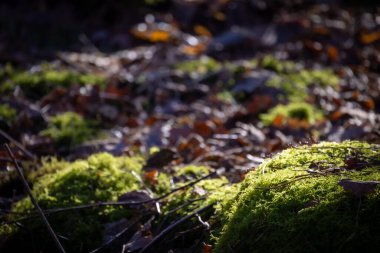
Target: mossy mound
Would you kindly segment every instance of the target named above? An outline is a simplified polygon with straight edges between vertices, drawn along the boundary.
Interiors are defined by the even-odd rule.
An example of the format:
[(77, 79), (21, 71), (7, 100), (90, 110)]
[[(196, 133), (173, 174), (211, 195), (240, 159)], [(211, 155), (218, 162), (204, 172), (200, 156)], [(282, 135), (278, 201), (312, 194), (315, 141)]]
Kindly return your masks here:
[[(173, 176), (179, 181), (172, 186), (173, 179), (170, 175), (162, 172), (154, 176), (154, 180), (142, 170), (145, 160), (142, 156), (128, 157), (115, 157), (106, 153), (91, 155), (88, 159), (69, 162), (56, 159), (44, 160), (41, 167), (35, 172), (27, 171), (26, 176), (33, 186), (33, 193), (42, 209), (48, 212), (57, 208), (71, 207), (119, 200), (132, 191), (144, 189), (153, 197), (157, 197), (167, 193), (173, 189), (184, 185), (209, 173), (209, 168), (202, 166), (188, 166), (176, 168)], [(154, 207), (149, 205), (139, 208), (135, 206), (108, 206), (80, 209), (48, 214), (48, 219), (62, 243), (67, 252), (88, 252), (102, 245), (104, 239), (103, 235), (107, 224), (124, 219), (128, 220), (139, 217), (145, 213), (154, 214)], [(46, 229), (37, 215), (29, 198), (25, 198), (15, 204), (6, 219), (10, 224), (20, 218), (30, 217), (20, 222), (21, 226), (11, 225), (3, 225), (0, 229), (0, 240), (6, 239), (6, 243), (0, 244), (0, 249), (9, 252), (22, 252), (28, 249), (33, 248), (42, 252), (51, 252), (56, 250), (55, 246)], [(209, 178), (201, 181), (191, 187), (187, 187), (168, 196), (162, 200), (162, 219), (158, 219), (160, 225), (167, 225), (178, 218), (186, 215), (199, 208), (215, 203), (226, 196), (220, 189), (229, 189), (227, 178)], [(187, 224), (190, 228), (199, 222), (195, 221)], [(234, 193), (228, 196), (234, 197)]]
[(380, 246), (380, 189), (376, 188), (360, 197), (356, 196), (350, 191), (344, 190), (340, 185), (342, 179), (350, 179), (358, 182), (358, 186), (366, 181), (380, 181), (380, 146), (357, 142), (348, 141), (340, 144), (334, 143), (321, 143), (316, 145), (293, 148), (284, 151), (273, 158), (267, 160), (244, 180), (234, 201), (229, 201), (229, 210), (220, 212), (223, 226), (217, 239), (215, 249), (215, 253), (228, 252), (377, 252)]
[[(33, 193), (42, 209), (47, 209), (75, 206), (106, 201), (115, 201), (124, 193), (142, 188), (142, 184), (137, 176), (141, 174), (141, 170), (144, 160), (139, 157), (115, 157), (106, 153), (93, 155), (86, 160), (79, 160), (71, 163), (54, 160), (44, 163), (40, 170), (47, 174), (36, 179), (33, 186)], [(67, 252), (86, 252), (101, 244), (103, 228), (105, 224), (117, 220), (130, 217), (130, 210), (119, 207), (105, 207), (101, 208), (68, 211), (49, 215), (49, 220), (56, 233), (66, 239), (61, 240)], [(48, 238), (48, 233), (38, 217), (33, 218), (22, 222), (22, 228), (10, 227), (15, 232), (9, 237), (8, 246), (14, 251), (34, 247), (41, 249), (55, 249), (53, 242)], [(34, 210), (29, 197), (16, 203), (12, 211), (24, 214)], [(17, 242), (23, 240), (22, 246)]]

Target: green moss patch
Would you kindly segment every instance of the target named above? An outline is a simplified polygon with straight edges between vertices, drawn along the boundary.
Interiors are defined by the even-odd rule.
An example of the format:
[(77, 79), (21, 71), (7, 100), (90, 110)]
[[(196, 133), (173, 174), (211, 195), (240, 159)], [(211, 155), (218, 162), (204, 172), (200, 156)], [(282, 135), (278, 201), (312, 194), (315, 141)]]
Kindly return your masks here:
[(98, 85), (103, 88), (105, 84), (105, 77), (103, 76), (92, 74), (83, 74), (66, 69), (58, 70), (49, 65), (46, 64), (41, 66), (38, 70), (24, 71), (18, 71), (14, 70), (9, 67), (4, 69), (3, 79), (2, 83), (0, 85), (0, 91), (12, 90), (17, 85), (21, 87), (27, 97), (34, 98), (39, 98), (46, 94), (56, 87), (69, 87), (72, 85), (87, 85), (85, 84)]
[(363, 181), (380, 181), (380, 150), (378, 146), (357, 142), (346, 141), (341, 144), (333, 143), (323, 143), (316, 145), (288, 149), (271, 159), (267, 160), (253, 172), (249, 174), (240, 187), (240, 191), (228, 210), (221, 213), (223, 222), (222, 231), (217, 240), (215, 253), (226, 252), (376, 252), (380, 245), (380, 215), (378, 211), (380, 207), (380, 188), (359, 198), (349, 191), (345, 190), (339, 185), (342, 179), (349, 179)]
[(261, 63), (261, 67), (271, 70), (276, 72), (276, 75), (267, 81), (267, 85), (274, 88), (278, 89), (284, 92), (288, 99), (294, 101), (302, 101), (307, 97), (309, 88), (314, 85), (319, 86), (325, 87), (329, 86), (333, 87), (337, 87), (339, 83), (339, 78), (332, 70), (328, 69), (321, 69), (311, 70), (303, 69), (298, 66), (294, 63), (290, 61), (283, 61), (279, 60), (272, 56), (267, 56), (262, 59)]
[(90, 121), (86, 120), (80, 115), (76, 113), (72, 112), (68, 112), (59, 114), (50, 118), (48, 123), (48, 127), (40, 133), (42, 136), (46, 136), (54, 140), (55, 143), (59, 146), (67, 146), (80, 144), (89, 139), (96, 137), (97, 132), (94, 123)]
[(5, 104), (0, 104), (0, 121), (4, 122), (9, 126), (13, 123), (16, 117), (17, 111), (13, 108)]
[(304, 126), (306, 127), (313, 124), (317, 121), (323, 118), (322, 112), (310, 104), (302, 102), (295, 102), (285, 105), (278, 105), (270, 110), (268, 113), (262, 114), (260, 116), (262, 123), (267, 126), (271, 125), (280, 126), (286, 126), (291, 125), (300, 126)]
[(184, 61), (175, 65), (174, 66), (175, 69), (184, 74), (190, 75), (190, 76), (195, 78), (206, 74), (209, 73), (217, 71), (221, 69), (222, 65), (212, 58), (205, 56), (203, 56), (199, 58), (201, 59)]

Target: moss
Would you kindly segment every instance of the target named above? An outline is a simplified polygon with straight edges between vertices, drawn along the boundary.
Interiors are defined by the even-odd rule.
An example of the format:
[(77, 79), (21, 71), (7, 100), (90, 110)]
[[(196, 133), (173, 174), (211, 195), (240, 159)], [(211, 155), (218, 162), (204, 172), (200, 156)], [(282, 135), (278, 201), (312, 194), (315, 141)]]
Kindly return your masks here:
[(209, 172), (209, 168), (205, 166), (188, 165), (186, 166), (177, 168), (176, 176), (184, 176), (196, 178), (207, 175)]
[(27, 97), (34, 98), (39, 98), (49, 92), (54, 88), (58, 86), (61, 87), (68, 87), (75, 84), (82, 85), (90, 84), (97, 85), (104, 87), (105, 83), (105, 79), (103, 76), (91, 74), (83, 74), (73, 71), (65, 69), (61, 70), (56, 70), (51, 66), (46, 64), (41, 66), (39, 70), (35, 71), (7, 71), (7, 77), (0, 86), (0, 90), (4, 91), (8, 89), (13, 89), (14, 85), (19, 85), (24, 92)]
[(266, 55), (261, 61), (261, 67), (266, 68), (264, 69), (272, 70), (279, 73), (284, 73), (294, 71), (296, 66), (294, 62), (282, 60), (280, 60), (270, 55)]
[[(379, 187), (374, 192), (359, 199), (350, 192), (346, 191), (338, 184), (341, 179), (346, 178), (365, 181), (380, 180), (380, 151), (378, 146), (371, 145), (364, 143), (347, 141), (341, 144), (335, 143), (323, 143), (316, 145), (288, 149), (271, 159), (267, 160), (255, 171), (250, 173), (240, 187), (239, 192), (228, 210), (219, 214), (223, 224), (214, 252), (316, 252), (376, 252), (380, 244), (380, 231), (377, 227), (380, 223), (380, 216), (378, 212), (380, 205), (380, 191)], [(355, 164), (349, 161), (348, 157), (354, 157), (359, 162)], [(314, 173), (310, 171), (319, 171)]]
[[(175, 215), (185, 216), (195, 209), (199, 209), (200, 208), (220, 201), (219, 195), (215, 195), (218, 191), (222, 196), (229, 186), (227, 178), (221, 177), (221, 178), (207, 179), (203, 180), (198, 183), (193, 187), (187, 188), (174, 194), (168, 199), (168, 203), (164, 208), (164, 213), (166, 213), (184, 205), (184, 207), (176, 210)], [(192, 202), (199, 199), (200, 201)], [(180, 187), (183, 184), (179, 184)], [(226, 196), (222, 197), (226, 199)]]
[(0, 122), (2, 121), (6, 123), (8, 126), (12, 125), (16, 117), (17, 111), (13, 108), (5, 104), (0, 104)]
[(206, 56), (203, 56), (199, 58), (201, 59), (184, 61), (180, 63), (174, 65), (174, 68), (180, 72), (181, 73), (189, 75), (194, 78), (204, 75), (208, 73), (217, 71), (221, 69), (221, 64), (219, 63), (215, 60), (211, 58)]
[(95, 129), (95, 124), (91, 122), (86, 120), (80, 115), (76, 113), (72, 112), (67, 112), (51, 117), (49, 120), (47, 129), (43, 130), (40, 134), (48, 137), (54, 140), (55, 143), (59, 146), (65, 146), (76, 145), (82, 143), (87, 140), (96, 137), (97, 132)]
[[(71, 163), (54, 160), (48, 162), (44, 162), (41, 170), (48, 174), (46, 174), (37, 178), (33, 187), (33, 193), (41, 207), (44, 209), (73, 206), (104, 201), (116, 201), (119, 196), (124, 193), (142, 188), (140, 182), (134, 174), (140, 174), (143, 161), (141, 157), (115, 157), (106, 153), (93, 155), (86, 160), (79, 160)], [(49, 220), (56, 233), (68, 239), (62, 241), (68, 252), (87, 252), (95, 247), (100, 245), (103, 226), (107, 223), (122, 218), (128, 218), (130, 214), (129, 210), (112, 207), (96, 209), (90, 209), (60, 213), (49, 216)], [(46, 247), (52, 249), (54, 246), (51, 241), (45, 238), (47, 233), (45, 229), (38, 219), (24, 221), (23, 224), (28, 230), (33, 232), (35, 242), (41, 243), (40, 247)], [(19, 229), (10, 237), (9, 248), (18, 247), (17, 240), (23, 240), (27, 241), (21, 247), (28, 247), (28, 233), (23, 229)], [(31, 212), (34, 208), (28, 198), (18, 202), (14, 207), (12, 211), (21, 212)]]
[(271, 70), (275, 71), (277, 74), (267, 81), (267, 85), (274, 88), (278, 89), (284, 92), (288, 99), (292, 101), (301, 101), (305, 99), (308, 94), (308, 90), (312, 85), (316, 85), (324, 87), (330, 86), (333, 87), (337, 87), (339, 83), (339, 78), (332, 70), (328, 69), (321, 69), (311, 70), (303, 69), (298, 66), (294, 63), (290, 61), (283, 61), (279, 60), (272, 56), (267, 56), (262, 59), (261, 63), (261, 67)]
[[(294, 102), (287, 105), (278, 105), (270, 110), (268, 113), (262, 114), (261, 113), (260, 118), (263, 124), (268, 126), (274, 124), (277, 126), (288, 126), (289, 124), (296, 123), (296, 125), (303, 125), (307, 126), (313, 124), (317, 121), (322, 119), (323, 115), (321, 111), (317, 109), (312, 105), (307, 103), (299, 102)], [(307, 124), (301, 124), (305, 122)]]

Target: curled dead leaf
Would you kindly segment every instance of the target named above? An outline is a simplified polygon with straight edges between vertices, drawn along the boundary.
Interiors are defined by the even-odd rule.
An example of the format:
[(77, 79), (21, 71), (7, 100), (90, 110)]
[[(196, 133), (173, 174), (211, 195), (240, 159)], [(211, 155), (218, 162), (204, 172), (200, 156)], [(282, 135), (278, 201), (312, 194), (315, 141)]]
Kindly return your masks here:
[(370, 193), (374, 192), (376, 188), (380, 183), (379, 181), (357, 181), (349, 179), (342, 179), (338, 184), (343, 187), (344, 191), (350, 191), (357, 197), (362, 197)]

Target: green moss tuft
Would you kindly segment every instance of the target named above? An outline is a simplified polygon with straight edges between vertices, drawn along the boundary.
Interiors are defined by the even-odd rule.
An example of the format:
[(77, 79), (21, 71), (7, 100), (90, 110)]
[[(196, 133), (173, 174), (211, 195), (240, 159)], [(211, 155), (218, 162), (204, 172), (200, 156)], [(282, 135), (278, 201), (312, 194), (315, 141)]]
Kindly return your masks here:
[(90, 84), (94, 85), (98, 85), (103, 88), (105, 84), (105, 77), (99, 75), (89, 74), (81, 74), (77, 72), (69, 70), (55, 70), (52, 66), (48, 65), (42, 65), (38, 71), (6, 71), (7, 77), (0, 86), (0, 91), (3, 91), (11, 89), (16, 85), (19, 85), (24, 92), (26, 96), (33, 98), (38, 98), (46, 94), (56, 87), (68, 87), (75, 84), (82, 85)]
[(76, 113), (72, 112), (67, 112), (51, 117), (49, 120), (47, 129), (43, 130), (40, 134), (48, 137), (54, 140), (58, 146), (67, 146), (80, 144), (89, 139), (96, 137), (97, 132), (95, 129), (95, 125), (91, 122), (86, 120), (80, 115)]
[[(249, 174), (245, 181), (241, 184), (240, 189), (228, 211), (221, 213), (223, 224), (215, 249), (215, 253), (228, 252), (344, 252), (376, 252), (380, 245), (380, 232), (378, 228), (380, 217), (378, 211), (380, 207), (380, 191), (379, 187), (374, 192), (359, 199), (350, 192), (345, 191), (338, 183), (341, 179), (346, 178), (365, 181), (374, 180), (380, 181), (380, 151), (378, 146), (371, 145), (364, 143), (347, 141), (341, 144), (333, 143), (323, 143), (309, 147), (301, 147), (288, 149), (271, 159), (265, 161), (256, 171)], [(347, 157), (355, 157), (359, 162), (353, 167), (347, 163)]]
[(282, 121), (275, 124), (280, 125), (287, 126), (290, 121), (293, 120), (297, 121), (298, 123), (305, 122), (307, 123), (307, 125), (313, 124), (317, 121), (323, 118), (323, 115), (321, 111), (317, 109), (312, 105), (307, 103), (299, 102), (294, 102), (287, 105), (278, 105), (270, 110), (268, 113), (262, 114), (260, 116), (262, 123), (267, 126), (272, 125), (274, 121)]
[(184, 74), (187, 74), (195, 78), (204, 75), (208, 73), (217, 71), (221, 69), (221, 64), (219, 63), (215, 60), (211, 58), (206, 56), (203, 56), (199, 58), (201, 59), (194, 60), (190, 60), (179, 63), (174, 65), (174, 68), (180, 72)]
[(263, 68), (275, 71), (276, 75), (267, 81), (267, 85), (274, 88), (278, 89), (284, 92), (288, 99), (292, 101), (302, 101), (306, 98), (308, 94), (308, 90), (312, 85), (316, 85), (324, 87), (330, 86), (334, 88), (338, 86), (339, 82), (339, 78), (333, 71), (328, 69), (324, 70), (312, 70), (302, 69), (293, 62), (289, 61), (281, 61), (276, 58), (272, 56), (267, 56), (262, 59), (261, 64)]
[(8, 126), (12, 125), (12, 124), (16, 118), (17, 112), (15, 109), (5, 104), (0, 104), (0, 122), (2, 121), (6, 123)]

